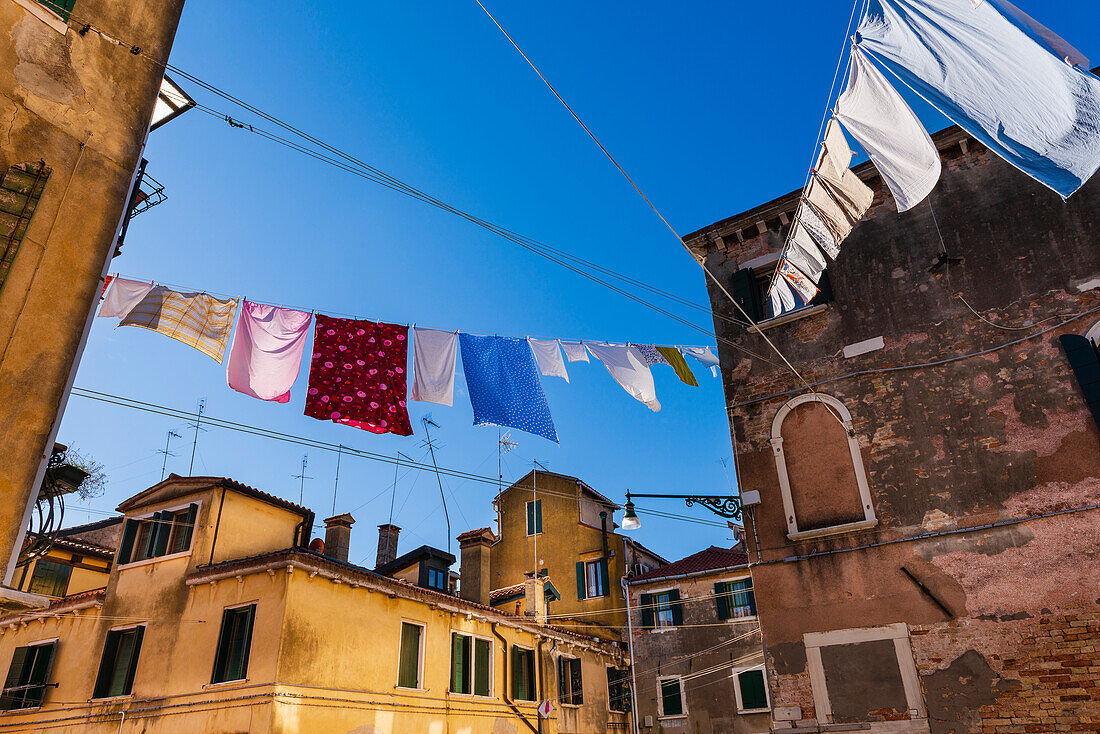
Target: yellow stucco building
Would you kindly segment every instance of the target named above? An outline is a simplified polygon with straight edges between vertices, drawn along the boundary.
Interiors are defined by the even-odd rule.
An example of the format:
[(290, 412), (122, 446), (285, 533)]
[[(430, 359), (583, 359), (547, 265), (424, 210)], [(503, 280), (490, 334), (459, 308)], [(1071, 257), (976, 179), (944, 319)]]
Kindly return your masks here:
[[(123, 515), (119, 546), (104, 589), (62, 596), (44, 610), (0, 618), (0, 665), (9, 665), (0, 706), (0, 732), (318, 732), (470, 734), (597, 732), (628, 731), (621, 681), (626, 664), (620, 647), (528, 616), (517, 616), (306, 549), (315, 517), (310, 510), (228, 479), (173, 476), (118, 506)], [(350, 528), (347, 515), (330, 518), (330, 527)], [(536, 708), (547, 699), (554, 709), (544, 720)]]
[(626, 637), (626, 603), (621, 581), (624, 577), (643, 573), (667, 563), (665, 559), (631, 539), (615, 532), (614, 513), (621, 508), (578, 478), (546, 471), (533, 471), (500, 493), (496, 500), (499, 522), (499, 536), (484, 527), (460, 535), (462, 597), (503, 609), (527, 610), (527, 599), (522, 593), (525, 579), (537, 572), (552, 584), (554, 593), (548, 608), (556, 623), (586, 634), (619, 641)]

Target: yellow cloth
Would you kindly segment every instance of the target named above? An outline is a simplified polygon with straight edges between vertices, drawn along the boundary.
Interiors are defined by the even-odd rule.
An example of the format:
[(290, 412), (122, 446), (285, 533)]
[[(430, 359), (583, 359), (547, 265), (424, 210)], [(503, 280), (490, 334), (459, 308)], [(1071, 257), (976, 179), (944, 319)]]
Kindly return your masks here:
[(674, 347), (661, 346), (657, 346), (656, 350), (668, 361), (681, 381), (690, 386), (698, 387), (697, 381), (679, 350)]
[(156, 286), (121, 321), (120, 326), (136, 326), (156, 331), (190, 346), (211, 357), (221, 364), (231, 331), (238, 304), (238, 299), (218, 299), (203, 293), (180, 293), (161, 286)]

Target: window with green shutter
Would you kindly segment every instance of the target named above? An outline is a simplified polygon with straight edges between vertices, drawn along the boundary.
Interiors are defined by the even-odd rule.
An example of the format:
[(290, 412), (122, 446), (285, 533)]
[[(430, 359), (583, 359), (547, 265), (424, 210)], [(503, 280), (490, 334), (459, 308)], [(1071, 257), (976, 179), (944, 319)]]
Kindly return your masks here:
[(521, 701), (534, 701), (536, 695), (534, 682), (535, 654), (533, 650), (513, 646), (511, 651), (512, 661), (512, 698)]
[(478, 696), (492, 696), (491, 686), (492, 644), (490, 640), (474, 638), (474, 694)]
[(660, 686), (661, 716), (680, 716), (684, 714), (684, 707), (682, 697), (682, 691), (681, 680), (679, 677), (671, 678), (661, 679), (659, 684)]
[(403, 688), (416, 689), (421, 689), (421, 640), (424, 630), (423, 626), (407, 622), (402, 622), (400, 638), (398, 686)]
[(57, 645), (56, 640), (31, 646), (20, 647), (15, 649), (0, 699), (0, 710), (8, 711), (38, 707), (42, 703), (47, 685), (51, 666)]
[(751, 577), (734, 581), (716, 583), (715, 588), (718, 616), (720, 620), (737, 619), (756, 616), (756, 607)]
[(770, 710), (764, 676), (764, 671), (760, 669), (752, 669), (736, 673), (738, 709), (739, 713)]
[(223, 613), (222, 627), (216, 652), (214, 669), (211, 682), (216, 683), (243, 680), (247, 677), (247, 670), (256, 605), (252, 604), (245, 606), (225, 609)]
[(573, 705), (579, 705), (583, 703), (583, 684), (581, 670), (581, 660), (577, 658), (569, 658), (562, 656), (558, 660), (559, 703)]
[(535, 501), (526, 503), (527, 519), (527, 535), (530, 536), (544, 532), (543, 531), (541, 499)]
[(156, 512), (149, 517), (126, 520), (118, 553), (118, 564), (124, 564), (186, 552), (191, 549), (199, 504), (193, 503), (186, 508)]
[(107, 634), (102, 658), (92, 698), (107, 698), (128, 695), (132, 692), (145, 626), (139, 626), (122, 630), (110, 630)]
[(452, 634), (451, 676), (450, 691), (454, 693), (467, 694), (471, 693), (471, 660), (472, 654), (470, 637), (465, 635)]
[(29, 593), (53, 597), (64, 597), (66, 593), (71, 573), (71, 566), (43, 558), (36, 562), (28, 590)]
[(491, 658), (492, 646), (490, 640), (452, 632), (450, 692), (460, 694), (472, 694), (480, 696), (491, 696)]

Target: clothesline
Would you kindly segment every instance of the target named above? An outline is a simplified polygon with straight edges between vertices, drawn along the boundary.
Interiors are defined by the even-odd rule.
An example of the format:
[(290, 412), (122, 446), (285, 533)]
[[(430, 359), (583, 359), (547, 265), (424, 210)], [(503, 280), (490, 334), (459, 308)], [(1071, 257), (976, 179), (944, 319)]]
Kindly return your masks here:
[[(315, 315), (322, 313), (327, 315), (359, 320), (365, 319), (376, 322), (382, 322), (404, 326), (410, 328), (424, 325), (413, 322), (367, 317), (356, 314), (341, 313), (327, 308), (318, 309), (268, 301), (258, 300), (250, 296), (236, 295), (141, 277), (114, 272), (107, 279), (121, 278), (166, 286), (175, 290), (205, 294), (220, 298), (246, 300), (255, 304), (307, 312)], [(476, 332), (465, 329), (437, 329), (441, 331), (463, 332), (478, 336), (500, 336), (541, 340), (556, 340), (579, 343), (586, 342), (600, 342), (612, 344), (629, 344), (638, 342), (611, 341), (587, 338), (557, 337), (528, 334), (523, 335), (511, 334), (501, 334), (497, 332)], [(654, 346), (665, 346), (678, 349), (717, 349), (716, 345), (678, 344), (654, 344)], [(106, 291), (106, 283), (102, 288)]]

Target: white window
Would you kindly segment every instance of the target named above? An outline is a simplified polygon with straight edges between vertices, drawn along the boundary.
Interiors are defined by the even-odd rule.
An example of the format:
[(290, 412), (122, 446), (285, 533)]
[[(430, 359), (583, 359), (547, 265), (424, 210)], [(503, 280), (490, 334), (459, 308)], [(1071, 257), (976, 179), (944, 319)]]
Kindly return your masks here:
[(683, 683), (680, 676), (658, 677), (658, 704), (659, 718), (684, 717), (688, 714), (683, 695)]
[(770, 701), (766, 683), (765, 672), (761, 666), (734, 671), (733, 675), (735, 682), (735, 694), (738, 713), (754, 713), (770, 711)]

